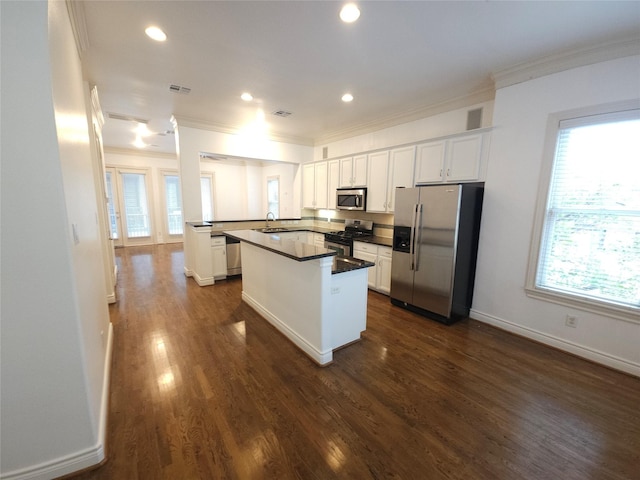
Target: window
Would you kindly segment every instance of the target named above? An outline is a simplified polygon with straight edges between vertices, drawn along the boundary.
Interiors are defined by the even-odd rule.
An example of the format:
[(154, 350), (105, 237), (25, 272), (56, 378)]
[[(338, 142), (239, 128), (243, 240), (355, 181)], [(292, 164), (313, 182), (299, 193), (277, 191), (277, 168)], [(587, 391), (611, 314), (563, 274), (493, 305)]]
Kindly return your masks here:
[(272, 212), (276, 218), (279, 218), (279, 177), (276, 176), (272, 177), (267, 177), (267, 192), (268, 212)]
[(176, 175), (168, 174), (164, 174), (165, 188), (165, 198), (167, 213), (167, 217), (168, 235), (183, 235), (183, 221), (181, 204), (180, 185), (179, 177)]
[(202, 219), (204, 221), (213, 221), (214, 219), (213, 187), (214, 182), (213, 178), (213, 174), (205, 174), (207, 175), (202, 175), (200, 180), (201, 184)]
[(149, 213), (147, 199), (145, 174), (137, 173), (122, 173), (123, 192), (126, 224), (127, 238), (151, 237)]
[(534, 292), (568, 299), (583, 307), (591, 306), (609, 308), (636, 316), (640, 311), (640, 110), (630, 110), (622, 112), (595, 115), (559, 121), (554, 156), (545, 208), (540, 228), (540, 241), (535, 274), (528, 282), (528, 287)]

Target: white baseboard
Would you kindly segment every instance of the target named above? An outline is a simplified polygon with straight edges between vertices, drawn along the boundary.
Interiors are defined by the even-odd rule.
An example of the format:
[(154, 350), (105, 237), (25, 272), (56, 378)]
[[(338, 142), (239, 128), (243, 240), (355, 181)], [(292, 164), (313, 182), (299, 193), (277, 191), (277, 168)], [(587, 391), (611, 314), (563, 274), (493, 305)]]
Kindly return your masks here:
[(109, 326), (103, 376), (103, 389), (102, 393), (97, 443), (91, 447), (51, 461), (0, 475), (0, 479), (5, 480), (48, 480), (92, 467), (102, 462), (105, 458), (105, 448), (106, 442), (110, 392), (109, 388), (113, 345), (113, 326), (110, 322)]
[(635, 376), (640, 377), (640, 365), (618, 357), (581, 345), (539, 331), (472, 309), (470, 313), (470, 318), (489, 324), (496, 327), (536, 341), (589, 360), (606, 366)]
[(193, 276), (194, 279), (199, 286), (206, 286), (213, 285), (215, 284), (214, 277), (202, 277), (196, 273), (194, 273)]

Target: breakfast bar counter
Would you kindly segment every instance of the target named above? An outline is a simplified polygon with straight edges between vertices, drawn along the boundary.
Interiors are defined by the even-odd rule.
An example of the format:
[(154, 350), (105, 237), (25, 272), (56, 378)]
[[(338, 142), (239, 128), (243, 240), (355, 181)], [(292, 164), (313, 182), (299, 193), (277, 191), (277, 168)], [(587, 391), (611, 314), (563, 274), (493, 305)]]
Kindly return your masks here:
[(242, 269), (242, 298), (246, 302), (319, 365), (327, 365), (333, 361), (333, 351), (359, 340), (362, 332), (366, 329), (367, 301), (367, 269), (372, 263), (349, 257), (337, 257), (336, 252), (309, 244), (283, 238), (279, 235), (248, 230), (224, 231), (223, 233), (241, 241)]

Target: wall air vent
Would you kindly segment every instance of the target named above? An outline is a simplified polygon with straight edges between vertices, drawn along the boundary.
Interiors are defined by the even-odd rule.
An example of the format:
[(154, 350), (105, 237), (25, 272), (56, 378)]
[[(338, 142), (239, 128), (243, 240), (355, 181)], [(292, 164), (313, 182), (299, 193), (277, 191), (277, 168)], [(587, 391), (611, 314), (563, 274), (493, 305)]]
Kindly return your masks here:
[(483, 111), (482, 107), (477, 109), (467, 111), (467, 130), (471, 130), (479, 128), (482, 126), (482, 115)]
[(169, 91), (175, 93), (185, 94), (185, 95), (190, 93), (191, 92), (191, 88), (174, 84), (170, 84), (169, 87)]
[(287, 117), (291, 115), (293, 113), (286, 111), (282, 110), (278, 110), (271, 113), (273, 114), (273, 115), (281, 117)]
[(108, 114), (108, 118), (116, 120), (126, 121), (130, 122), (134, 122), (144, 124), (148, 124), (149, 120), (136, 117), (128, 115), (109, 112)]
[(327, 159), (328, 157), (328, 146), (324, 146), (322, 149), (322, 159)]

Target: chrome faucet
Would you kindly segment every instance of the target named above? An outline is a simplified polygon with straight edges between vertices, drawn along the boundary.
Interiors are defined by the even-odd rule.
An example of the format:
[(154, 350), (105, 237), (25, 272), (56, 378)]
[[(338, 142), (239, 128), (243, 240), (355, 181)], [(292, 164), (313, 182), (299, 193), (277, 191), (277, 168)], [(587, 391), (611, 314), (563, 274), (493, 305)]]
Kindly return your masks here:
[(266, 228), (269, 228), (269, 215), (273, 216), (272, 217), (272, 220), (276, 220), (275, 214), (273, 212), (269, 211), (266, 216)]

